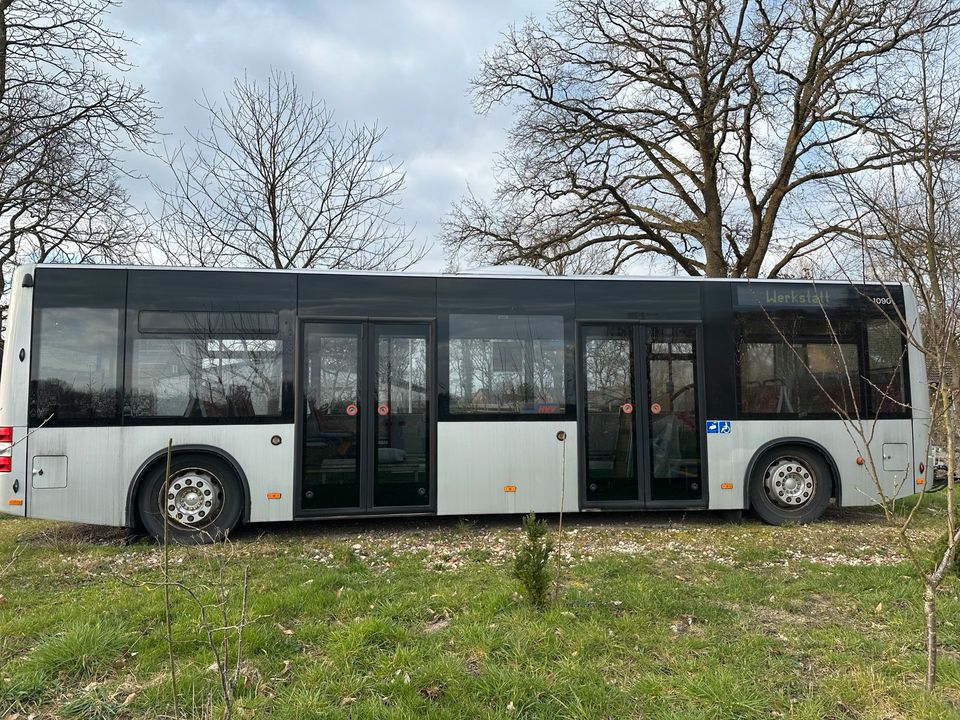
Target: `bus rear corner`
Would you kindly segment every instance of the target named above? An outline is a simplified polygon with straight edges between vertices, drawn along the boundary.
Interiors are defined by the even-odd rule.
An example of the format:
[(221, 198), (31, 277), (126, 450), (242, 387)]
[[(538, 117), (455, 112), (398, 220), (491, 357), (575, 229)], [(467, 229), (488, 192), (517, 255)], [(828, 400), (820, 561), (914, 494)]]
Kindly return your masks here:
[(0, 371), (0, 512), (25, 517), (27, 510), (26, 488), (30, 478), (30, 471), (27, 466), (28, 414), (33, 287), (34, 265), (22, 265), (14, 271), (11, 284), (11, 295), (7, 318), (2, 364)]

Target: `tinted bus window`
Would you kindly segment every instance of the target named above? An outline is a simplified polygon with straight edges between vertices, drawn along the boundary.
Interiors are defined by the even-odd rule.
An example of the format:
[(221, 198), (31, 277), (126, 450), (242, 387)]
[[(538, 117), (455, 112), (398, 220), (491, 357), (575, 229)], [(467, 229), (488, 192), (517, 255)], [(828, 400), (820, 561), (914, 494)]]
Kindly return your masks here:
[(35, 275), (32, 350), (30, 424), (119, 420), (120, 373), (122, 338), (121, 325), (126, 284), (126, 272), (117, 270), (38, 268)]
[(120, 340), (120, 309), (47, 308), (38, 310), (35, 322), (35, 369), (33, 383), (33, 417), (41, 423), (49, 418), (57, 420), (104, 419), (117, 416), (118, 392), (118, 352)]
[(179, 333), (242, 334), (276, 334), (279, 330), (279, 319), (277, 312), (174, 312), (140, 311), (139, 316), (139, 333)]
[(867, 377), (868, 395), (870, 399), (870, 411), (872, 415), (905, 415), (909, 411), (905, 390), (905, 378), (906, 352), (905, 339), (898, 323), (887, 317), (867, 319), (866, 324), (867, 346)]
[(451, 414), (515, 413), (520, 414), (556, 414), (565, 412), (565, 367), (564, 320), (563, 316), (483, 315), (451, 314), (449, 342), (449, 405)]
[(221, 337), (199, 334), (194, 336), (135, 338), (132, 344), (131, 385), (128, 391), (127, 414), (136, 417), (236, 418), (281, 415), (282, 343), (278, 338)]
[(187, 270), (135, 270), (130, 272), (124, 413), (129, 422), (187, 419), (192, 423), (251, 421), (262, 418), (291, 420), (295, 310), (297, 279), (296, 274)]
[(837, 411), (856, 416), (861, 407), (859, 332), (854, 321), (835, 319), (828, 323), (821, 313), (779, 313), (772, 315), (753, 313), (741, 316), (738, 361), (741, 412), (746, 415), (837, 416)]

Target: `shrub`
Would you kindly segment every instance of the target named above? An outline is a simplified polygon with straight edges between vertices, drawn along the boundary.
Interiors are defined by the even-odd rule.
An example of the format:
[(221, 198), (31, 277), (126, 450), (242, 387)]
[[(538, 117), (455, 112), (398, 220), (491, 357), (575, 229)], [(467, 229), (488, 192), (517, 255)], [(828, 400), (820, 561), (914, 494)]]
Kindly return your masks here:
[(550, 567), (550, 559), (554, 549), (554, 542), (547, 537), (548, 527), (545, 521), (537, 519), (533, 511), (523, 518), (522, 524), (526, 538), (514, 557), (513, 575), (522, 585), (528, 599), (536, 607), (542, 609), (547, 605), (551, 578)]

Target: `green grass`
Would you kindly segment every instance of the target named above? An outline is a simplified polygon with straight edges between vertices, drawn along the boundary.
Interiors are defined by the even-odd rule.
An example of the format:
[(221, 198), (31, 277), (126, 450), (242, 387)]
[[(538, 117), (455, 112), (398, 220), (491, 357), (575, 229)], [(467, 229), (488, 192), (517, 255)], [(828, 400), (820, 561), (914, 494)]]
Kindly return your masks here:
[[(681, 720), (960, 718), (960, 600), (953, 580), (940, 596), (942, 645), (939, 690), (930, 695), (921, 688), (925, 661), (919, 588), (876, 511), (835, 513), (817, 526), (770, 528), (751, 521), (727, 526), (710, 515), (608, 515), (565, 518), (563, 592), (543, 613), (529, 607), (510, 573), (511, 550), (520, 540), (519, 519), (395, 521), (287, 525), (246, 529), (226, 548), (177, 548), (170, 552), (174, 578), (196, 589), (204, 603), (216, 601), (219, 558), (224, 556), (230, 620), (237, 618), (243, 565), (250, 567), (249, 614), (235, 716), (280, 718), (670, 718)], [(20, 549), (13, 565), (0, 582), (0, 717), (154, 718), (172, 711), (162, 603), (158, 549), (144, 540), (127, 546), (116, 531), (7, 518), (0, 522), (0, 568)], [(174, 592), (174, 635), (181, 713), (186, 718), (221, 714), (217, 678), (195, 606), (183, 592)], [(919, 517), (918, 539), (936, 544), (943, 499), (931, 498)]]

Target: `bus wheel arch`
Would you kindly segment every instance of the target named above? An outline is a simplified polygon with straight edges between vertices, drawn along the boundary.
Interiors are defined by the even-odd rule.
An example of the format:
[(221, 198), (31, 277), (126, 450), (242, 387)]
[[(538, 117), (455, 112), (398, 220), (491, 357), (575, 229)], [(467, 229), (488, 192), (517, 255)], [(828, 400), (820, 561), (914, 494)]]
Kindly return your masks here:
[[(214, 446), (198, 444), (173, 445), (172, 460), (174, 464), (185, 456), (207, 457), (214, 461), (226, 464), (237, 480), (241, 496), (241, 509), (238, 524), (249, 521), (251, 504), (251, 498), (248, 480), (241, 466), (231, 454)], [(155, 452), (144, 461), (138, 469), (131, 483), (126, 502), (127, 526), (145, 529), (138, 501), (143, 486), (156, 472), (165, 473), (167, 448)]]
[[(841, 505), (839, 474), (836, 464), (830, 453), (820, 444), (807, 438), (785, 437), (769, 441), (760, 447), (751, 458), (744, 479), (744, 507), (750, 509), (765, 522), (776, 525), (792, 522), (813, 522), (820, 517), (833, 497)], [(772, 490), (777, 490), (780, 496), (775, 503), (770, 498)], [(787, 493), (781, 492), (781, 478)], [(798, 508), (789, 507), (792, 502), (798, 502)], [(787, 484), (793, 491), (787, 490)]]

